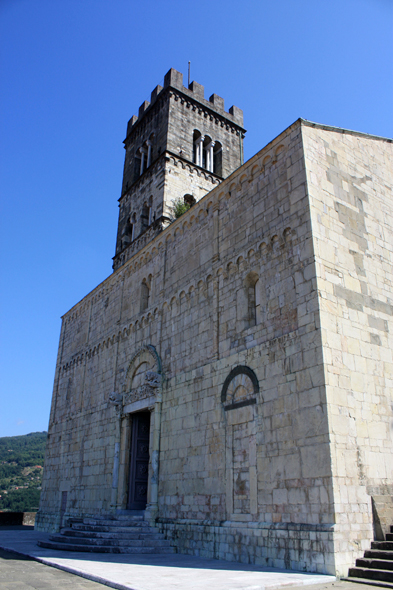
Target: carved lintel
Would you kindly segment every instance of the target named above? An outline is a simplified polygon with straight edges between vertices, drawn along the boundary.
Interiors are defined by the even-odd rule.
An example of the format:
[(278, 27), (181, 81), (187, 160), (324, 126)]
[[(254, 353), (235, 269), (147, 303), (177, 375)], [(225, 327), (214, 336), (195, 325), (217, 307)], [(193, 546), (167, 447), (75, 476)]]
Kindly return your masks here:
[(124, 395), (124, 404), (126, 405), (133, 402), (138, 401), (152, 397), (156, 395), (157, 389), (152, 387), (149, 385), (142, 385), (134, 389), (133, 389)]

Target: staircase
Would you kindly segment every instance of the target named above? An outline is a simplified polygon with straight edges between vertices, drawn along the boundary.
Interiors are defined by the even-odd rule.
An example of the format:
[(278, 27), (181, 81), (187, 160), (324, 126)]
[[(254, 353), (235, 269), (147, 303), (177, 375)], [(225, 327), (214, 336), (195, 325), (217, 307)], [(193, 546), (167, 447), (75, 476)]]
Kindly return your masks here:
[(356, 560), (356, 567), (350, 568), (347, 580), (362, 583), (393, 588), (393, 525), (389, 528), (391, 532), (386, 534), (386, 541), (375, 541), (371, 543), (371, 549), (364, 552), (364, 557)]
[(48, 541), (37, 541), (40, 547), (65, 551), (69, 551), (124, 554), (174, 554), (176, 550), (169, 541), (165, 539), (163, 534), (159, 533), (144, 520), (144, 511), (128, 511), (130, 514), (122, 514), (111, 517), (83, 518), (83, 520), (71, 519), (69, 528), (64, 528), (57, 534), (51, 534)]

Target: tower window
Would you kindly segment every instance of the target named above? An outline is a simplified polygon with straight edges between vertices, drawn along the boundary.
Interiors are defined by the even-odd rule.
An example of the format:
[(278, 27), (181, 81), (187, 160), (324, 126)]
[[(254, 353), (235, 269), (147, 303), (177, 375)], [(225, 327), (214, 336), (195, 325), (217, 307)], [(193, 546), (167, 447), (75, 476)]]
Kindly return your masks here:
[(141, 215), (141, 226), (142, 232), (146, 230), (148, 228), (149, 222), (149, 208), (146, 202), (143, 205)]
[(193, 137), (193, 162), (197, 165), (211, 172), (222, 175), (222, 146), (220, 142), (213, 141), (208, 135), (204, 136), (198, 130), (194, 130)]
[(186, 203), (189, 207), (193, 206), (196, 202), (196, 200), (194, 196), (190, 194), (185, 194), (184, 197), (184, 203)]
[(135, 178), (137, 178), (141, 175), (150, 167), (152, 159), (152, 149), (154, 137), (154, 132), (150, 136), (137, 151), (135, 157)]
[(141, 157), (140, 168), (140, 175), (142, 175), (147, 168), (148, 156), (148, 147), (145, 145), (140, 148)]
[(221, 143), (217, 141), (214, 145), (213, 156), (213, 172), (218, 175), (222, 177), (222, 147)]
[(153, 197), (151, 196), (149, 197), (148, 206), (148, 225), (149, 227), (152, 223), (153, 219)]
[(198, 130), (194, 130), (193, 137), (193, 148), (194, 152), (193, 156), (193, 160), (196, 165), (203, 167), (203, 146), (204, 138)]
[(134, 212), (131, 219), (131, 241), (134, 241), (136, 237), (136, 216), (135, 212)]
[(204, 142), (203, 145), (203, 167), (208, 170), (208, 171), (213, 172), (213, 151), (215, 143), (209, 136), (205, 136)]

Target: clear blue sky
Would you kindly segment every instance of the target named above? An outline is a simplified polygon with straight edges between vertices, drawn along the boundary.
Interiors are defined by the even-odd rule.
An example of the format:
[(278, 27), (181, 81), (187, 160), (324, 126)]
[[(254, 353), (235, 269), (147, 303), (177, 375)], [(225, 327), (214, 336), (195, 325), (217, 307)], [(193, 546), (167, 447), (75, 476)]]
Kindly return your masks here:
[(0, 436), (9, 436), (47, 429), (60, 326), (60, 316), (111, 273), (124, 154), (123, 143), (127, 122), (171, 66), (183, 72), (186, 81), (188, 60), (191, 60), (191, 78), (205, 86), (205, 98), (214, 92), (224, 97), (227, 110), (233, 104), (243, 109), (246, 129), (245, 154), (247, 160), (298, 117), (387, 137), (393, 136), (392, 85), (393, 60), (392, 37), (393, 0), (199, 0), (195, 2), (175, 0), (0, 0), (1, 104), (1, 348)]

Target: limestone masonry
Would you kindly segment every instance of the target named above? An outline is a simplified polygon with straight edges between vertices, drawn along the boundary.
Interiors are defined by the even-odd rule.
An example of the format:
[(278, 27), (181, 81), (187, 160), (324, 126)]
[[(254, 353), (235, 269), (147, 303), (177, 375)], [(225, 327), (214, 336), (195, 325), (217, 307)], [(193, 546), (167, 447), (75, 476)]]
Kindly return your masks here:
[[(55, 532), (72, 517), (119, 514), (126, 510), (144, 510), (144, 518), (173, 541), (179, 552), (279, 567), (344, 575), (375, 537), (383, 535), (392, 520), (393, 262), (393, 153), (391, 140), (298, 120), (243, 165), (243, 116), (237, 106), (225, 111), (224, 100), (215, 94), (205, 101), (202, 86), (194, 82), (185, 89), (180, 73), (172, 69), (166, 74), (163, 88), (157, 87), (128, 124), (124, 172), (113, 274), (63, 316), (52, 403), (41, 502), (35, 527)], [(169, 212), (172, 201), (180, 197), (193, 206), (172, 223)]]

